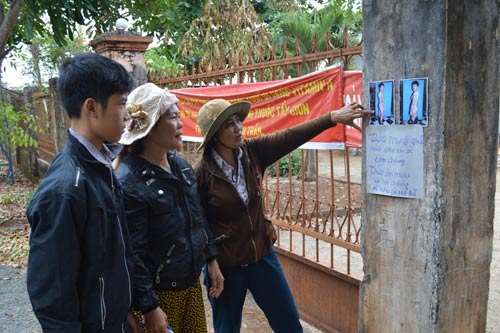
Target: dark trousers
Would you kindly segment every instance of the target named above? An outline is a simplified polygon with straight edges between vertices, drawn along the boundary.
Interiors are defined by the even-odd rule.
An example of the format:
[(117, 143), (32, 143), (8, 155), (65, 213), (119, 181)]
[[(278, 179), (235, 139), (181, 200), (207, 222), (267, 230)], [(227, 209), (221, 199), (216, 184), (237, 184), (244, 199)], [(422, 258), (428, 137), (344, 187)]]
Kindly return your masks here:
[[(299, 320), (299, 315), (293, 297), (274, 249), (272, 249), (269, 253), (256, 263), (243, 266), (227, 268), (221, 268), (224, 279), (224, 291), (218, 299), (209, 298), (212, 307), (214, 328), (216, 333), (236, 333), (240, 332), (242, 317), (242, 310), (247, 290), (251, 292), (257, 304), (263, 311), (271, 327), (275, 333), (301, 333), (303, 330)], [(205, 286), (210, 290), (210, 282), (206, 273), (205, 276)]]

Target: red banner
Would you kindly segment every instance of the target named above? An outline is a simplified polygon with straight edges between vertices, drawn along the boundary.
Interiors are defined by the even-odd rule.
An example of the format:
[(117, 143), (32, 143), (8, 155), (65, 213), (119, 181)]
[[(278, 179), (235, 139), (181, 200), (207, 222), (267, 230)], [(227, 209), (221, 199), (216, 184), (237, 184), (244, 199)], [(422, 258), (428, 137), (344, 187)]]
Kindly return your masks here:
[[(184, 126), (183, 131), (183, 139), (189, 141), (201, 141), (202, 137), (199, 129), (196, 125), (196, 116), (198, 111), (205, 102), (215, 98), (224, 98), (233, 103), (244, 100), (252, 103), (251, 110), (243, 125), (244, 137), (249, 138), (271, 133), (283, 129), (288, 128), (333, 110), (340, 109), (343, 105), (344, 100), (360, 98), (362, 82), (360, 72), (343, 72), (339, 66), (325, 70), (316, 72), (297, 78), (266, 82), (234, 84), (220, 86), (178, 89), (171, 91), (179, 98), (179, 108)], [(340, 148), (344, 144), (357, 147), (361, 146), (361, 136), (354, 135), (354, 129), (338, 124), (337, 126), (322, 133), (302, 147), (313, 149), (323, 149)], [(355, 86), (355, 92), (344, 92), (344, 87), (350, 87), (346, 84)], [(344, 76), (347, 81), (343, 83)]]
[[(345, 71), (343, 74), (344, 89), (343, 87), (344, 95), (344, 104), (349, 104), (352, 102), (357, 102), (362, 105), (362, 97), (363, 96), (362, 89), (363, 80), (362, 79), (362, 71)], [(349, 147), (353, 147), (360, 148), (362, 144), (362, 134), (356, 129), (350, 126), (346, 126), (345, 131), (345, 145)], [(356, 119), (355, 122), (359, 127), (362, 127), (362, 119)]]

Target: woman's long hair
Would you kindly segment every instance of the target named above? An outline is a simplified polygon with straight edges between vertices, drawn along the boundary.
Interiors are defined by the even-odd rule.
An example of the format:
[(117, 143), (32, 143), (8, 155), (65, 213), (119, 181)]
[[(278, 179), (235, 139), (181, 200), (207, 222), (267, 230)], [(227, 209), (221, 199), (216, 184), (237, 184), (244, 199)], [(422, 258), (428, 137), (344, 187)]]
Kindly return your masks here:
[(117, 156), (113, 162), (113, 170), (117, 170), (119, 166), (126, 157), (130, 155), (141, 155), (144, 150), (144, 145), (143, 138), (134, 142), (130, 145), (124, 145), (122, 150), (118, 156)]

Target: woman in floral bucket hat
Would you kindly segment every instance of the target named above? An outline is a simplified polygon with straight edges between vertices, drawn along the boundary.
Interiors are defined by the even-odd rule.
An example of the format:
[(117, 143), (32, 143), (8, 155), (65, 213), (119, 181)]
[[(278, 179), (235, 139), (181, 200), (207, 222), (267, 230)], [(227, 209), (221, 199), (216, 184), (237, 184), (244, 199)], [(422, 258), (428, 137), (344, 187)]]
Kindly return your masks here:
[[(276, 237), (275, 231), (269, 219), (264, 215), (261, 182), (264, 170), (277, 160), (327, 129), (334, 126), (339, 122), (360, 129), (352, 120), (372, 114), (361, 105), (354, 103), (283, 131), (247, 140), (242, 136), (242, 124), (250, 109), (250, 103), (246, 102), (231, 103), (222, 99), (215, 99), (203, 104), (196, 119), (204, 138), (200, 149), (204, 149), (202, 158), (194, 167), (198, 177), (199, 191), (209, 225), (212, 229), (219, 252), (218, 262), (224, 278), (224, 290), (218, 298), (208, 296), (212, 306), (215, 332), (240, 332), (243, 305), (247, 289), (251, 292), (256, 302), (265, 314), (273, 331), (277, 333), (294, 333), (303, 331), (299, 319), (299, 315), (287, 282), (273, 247)], [(211, 280), (206, 277), (204, 282), (210, 290)]]
[(117, 176), (123, 189), (128, 228), (130, 232), (134, 254), (135, 267), (133, 295), (133, 305), (136, 315), (144, 320), (145, 332), (165, 332), (168, 323), (176, 333), (207, 333), (206, 320), (199, 278), (203, 266), (207, 261), (212, 285), (210, 292), (211, 297), (217, 298), (223, 288), (223, 279), (216, 260), (217, 251), (208, 228), (197, 190), (197, 179), (191, 166), (175, 152), (182, 147), (182, 124), (177, 106), (178, 100), (172, 93), (149, 82), (133, 90), (127, 98), (127, 107), (131, 119), (119, 142), (125, 145), (122, 161), (117, 163)]

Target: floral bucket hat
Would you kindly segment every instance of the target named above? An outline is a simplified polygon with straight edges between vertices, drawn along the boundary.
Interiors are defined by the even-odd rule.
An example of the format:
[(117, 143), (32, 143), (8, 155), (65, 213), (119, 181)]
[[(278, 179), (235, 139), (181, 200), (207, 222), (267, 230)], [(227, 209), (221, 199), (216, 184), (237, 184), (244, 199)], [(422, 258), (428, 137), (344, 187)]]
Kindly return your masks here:
[(119, 144), (129, 145), (138, 140), (148, 135), (151, 130), (165, 112), (173, 105), (179, 102), (176, 96), (167, 89), (163, 89), (152, 83), (146, 83), (133, 90), (128, 96), (126, 106), (130, 119), (126, 128), (120, 139)]

